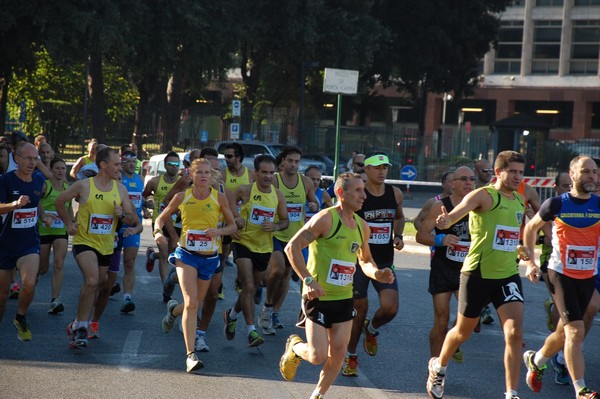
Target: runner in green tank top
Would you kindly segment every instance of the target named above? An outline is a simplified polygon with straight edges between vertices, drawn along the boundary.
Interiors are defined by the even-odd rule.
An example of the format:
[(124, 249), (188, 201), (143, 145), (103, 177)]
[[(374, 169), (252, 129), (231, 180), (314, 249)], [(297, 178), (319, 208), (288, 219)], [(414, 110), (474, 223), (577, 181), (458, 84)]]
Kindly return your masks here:
[[(361, 208), (366, 197), (364, 185), (359, 174), (345, 173), (336, 178), (335, 191), (338, 202), (334, 207), (323, 210), (316, 215), (294, 235), (285, 248), (285, 252), (289, 259), (294, 270), (303, 281), (302, 313), (299, 322), (306, 327), (306, 343), (297, 335), (293, 334), (288, 338), (285, 351), (280, 361), (280, 373), (288, 382), (294, 378), (297, 368), (302, 359), (315, 364), (325, 362), (317, 386), (310, 398), (322, 397), (332, 385), (342, 366), (350, 337), (354, 312), (352, 294), (352, 282), (357, 260), (364, 273), (370, 278), (383, 283), (393, 283), (395, 276), (390, 268), (379, 269), (373, 260), (367, 239), (370, 235), (369, 225), (354, 213)], [(301, 250), (310, 245), (311, 254), (307, 265)]]
[(517, 257), (516, 250), (520, 236), (520, 227), (525, 211), (523, 199), (516, 191), (523, 179), (524, 167), (524, 156), (514, 151), (502, 151), (495, 161), (494, 169), (497, 179), (492, 185), (480, 188), (470, 193), (448, 214), (444, 206), (436, 221), (436, 228), (447, 229), (469, 213), (469, 228), (471, 236), (471, 247), (461, 271), (457, 323), (447, 334), (439, 357), (432, 357), (429, 362), (429, 375), (426, 388), (431, 398), (443, 398), (446, 368), (450, 359), (460, 345), (469, 338), (478, 323), (482, 309), (490, 300), (499, 314), (505, 336), (505, 347), (504, 360), (505, 368), (506, 398), (517, 398), (521, 361), (523, 310), (523, 300), (520, 275), (515, 261)]

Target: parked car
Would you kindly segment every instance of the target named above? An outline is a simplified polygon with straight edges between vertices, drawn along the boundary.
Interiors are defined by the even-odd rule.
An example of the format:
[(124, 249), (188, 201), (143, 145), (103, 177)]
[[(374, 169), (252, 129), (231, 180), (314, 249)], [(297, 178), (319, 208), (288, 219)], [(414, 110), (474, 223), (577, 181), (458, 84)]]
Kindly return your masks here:
[[(244, 159), (242, 162), (243, 166), (255, 169), (253, 164), (255, 156), (263, 154), (275, 157), (282, 151), (285, 145), (256, 141), (241, 141), (227, 140), (218, 142), (217, 142), (214, 147), (220, 154), (224, 153), (226, 145), (233, 142), (239, 143), (242, 147), (244, 151)], [(326, 165), (322, 162), (318, 160), (312, 159), (309, 157), (302, 157), (302, 159), (298, 171), (302, 173), (310, 166), (314, 165), (322, 170), (326, 170)]]
[[(144, 185), (146, 185), (149, 180), (155, 176), (164, 174), (166, 172), (164, 164), (164, 160), (166, 153), (155, 155), (148, 160), (142, 162), (141, 176), (144, 180)], [(181, 162), (180, 169), (183, 169), (183, 164), (184, 156), (188, 153), (184, 152), (178, 153)]]

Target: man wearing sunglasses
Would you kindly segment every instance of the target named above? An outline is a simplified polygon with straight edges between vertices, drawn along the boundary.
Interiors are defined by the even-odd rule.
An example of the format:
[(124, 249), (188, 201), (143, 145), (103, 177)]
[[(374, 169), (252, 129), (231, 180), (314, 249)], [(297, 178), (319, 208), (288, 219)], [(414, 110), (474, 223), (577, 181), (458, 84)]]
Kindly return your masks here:
[[(384, 183), (391, 165), (388, 156), (382, 153), (376, 153), (366, 157), (364, 161), (364, 171), (368, 177), (365, 186), (366, 198), (361, 209), (356, 214), (366, 220), (370, 228), (369, 246), (375, 262), (380, 269), (390, 268), (393, 273), (394, 249), (400, 250), (404, 247), (403, 234), (405, 219), (403, 211), (403, 196), (400, 188)], [(357, 268), (353, 278), (354, 292), (354, 307), (357, 312), (353, 322), (352, 333), (348, 346), (348, 350), (342, 372), (346, 376), (358, 376), (358, 363), (356, 349), (361, 334), (364, 334), (363, 346), (368, 355), (375, 356), (378, 351), (377, 337), (379, 333), (378, 329), (393, 320), (398, 310), (398, 285), (395, 279), (390, 283), (384, 283), (372, 280), (363, 273), (361, 268)], [(368, 310), (368, 299), (367, 294), (370, 281), (378, 294), (380, 306), (375, 312), (371, 320), (366, 318)]]
[(464, 165), (454, 170), (452, 181), (452, 194), (433, 204), (424, 219), (417, 232), (416, 237), (417, 242), (435, 249), (432, 257), (428, 291), (432, 295), (434, 314), (434, 322), (429, 336), (431, 357), (439, 356), (447, 331), (450, 314), (450, 303), (453, 294), (458, 299), (458, 294), (461, 268), (470, 246), (469, 221), (468, 214), (452, 226), (446, 229), (440, 229), (435, 226), (436, 219), (442, 212), (442, 205), (449, 212), (462, 201), (464, 197), (473, 190), (476, 179), (472, 170)]
[(480, 188), (489, 184), (494, 174), (494, 171), (490, 164), (490, 162), (486, 159), (479, 159), (475, 164), (475, 172), (477, 180), (476, 183), (476, 188)]
[[(154, 197), (154, 209), (152, 217), (152, 228), (154, 231), (154, 224), (156, 219), (160, 213), (166, 206), (163, 201), (165, 197), (179, 179), (180, 160), (179, 155), (175, 152), (171, 151), (164, 157), (165, 174), (153, 177), (146, 185), (142, 194), (144, 201), (151, 195)], [(169, 266), (167, 259), (169, 252), (168, 246), (163, 247), (159, 246), (159, 271), (161, 279), (163, 283), (168, 276)], [(146, 254), (147, 258), (146, 267), (148, 272), (153, 272), (155, 256), (153, 248), (149, 247)], [(174, 228), (172, 224), (167, 223), (163, 229), (165, 236), (169, 239), (172, 237), (176, 238)], [(171, 298), (163, 292), (163, 298), (164, 302), (168, 302)]]

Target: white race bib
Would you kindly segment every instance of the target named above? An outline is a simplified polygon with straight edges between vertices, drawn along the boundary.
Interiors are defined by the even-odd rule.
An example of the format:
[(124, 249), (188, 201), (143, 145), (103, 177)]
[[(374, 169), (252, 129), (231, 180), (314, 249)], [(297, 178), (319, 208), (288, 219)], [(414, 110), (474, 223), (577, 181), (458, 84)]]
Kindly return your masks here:
[(18, 229), (30, 228), (36, 226), (37, 222), (37, 216), (38, 208), (22, 208), (20, 209), (16, 209), (13, 211), (11, 228)]
[(129, 192), (128, 194), (129, 198), (136, 209), (141, 209), (142, 207), (142, 193), (140, 192)]
[(90, 214), (89, 233), (91, 234), (108, 235), (113, 234), (112, 230), (114, 219), (114, 215), (98, 214)]
[(274, 219), (276, 209), (272, 208), (263, 207), (258, 205), (253, 205), (250, 214), (249, 218), (249, 222), (253, 224), (260, 225), (265, 221), (270, 221), (271, 223)]
[(297, 222), (302, 220), (302, 212), (304, 205), (305, 204), (287, 204), (287, 206), (288, 218), (289, 222)]
[(346, 286), (352, 284), (353, 280), (353, 276), (356, 268), (355, 264), (350, 262), (334, 259), (332, 259), (330, 265), (326, 281), (329, 284), (340, 286)]
[(515, 227), (500, 225), (496, 225), (492, 248), (496, 250), (507, 252), (515, 252), (517, 247), (519, 243), (520, 233), (520, 227)]
[(58, 216), (57, 212), (53, 211), (46, 211), (45, 213), (52, 216), (53, 217), (53, 221), (51, 226), (50, 227), (50, 228), (55, 229), (61, 229), (65, 227), (64, 223), (63, 222)]
[(462, 263), (467, 255), (470, 247), (471, 242), (464, 241), (460, 241), (454, 245), (454, 248), (447, 247), (446, 257), (450, 260)]
[(596, 258), (597, 254), (596, 251), (596, 247), (592, 246), (585, 246), (567, 245), (566, 250), (565, 262), (564, 263), (566, 269), (577, 270), (593, 270), (596, 266)]
[(188, 230), (187, 232), (186, 249), (193, 251), (211, 252), (215, 251), (214, 245), (213, 238), (205, 234), (205, 230)]
[(392, 229), (392, 224), (388, 222), (389, 223), (377, 223), (369, 222), (368, 224), (370, 228), (371, 234), (369, 240), (369, 244), (388, 244), (390, 241)]

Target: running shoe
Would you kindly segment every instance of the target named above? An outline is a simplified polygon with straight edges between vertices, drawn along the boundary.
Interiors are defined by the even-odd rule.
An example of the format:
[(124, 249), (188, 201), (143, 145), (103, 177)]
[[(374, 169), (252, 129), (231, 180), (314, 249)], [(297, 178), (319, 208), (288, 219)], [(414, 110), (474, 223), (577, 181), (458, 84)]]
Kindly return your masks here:
[(237, 279), (235, 280), (234, 281), (234, 288), (237, 294), (240, 294), (242, 290), (241, 286), (241, 282)]
[(552, 307), (554, 306), (553, 299), (549, 298), (544, 302), (544, 306), (547, 317), (547, 326), (550, 332), (556, 331), (555, 330), (555, 326), (553, 322), (552, 321), (551, 315), (552, 311)]
[(569, 374), (566, 365), (562, 364), (558, 361), (558, 354), (555, 354), (550, 360), (553, 368), (555, 372), (555, 383), (561, 385), (570, 385), (571, 379)]
[(220, 285), (217, 297), (218, 300), (223, 300), (225, 299), (224, 292), (224, 287), (222, 283)]
[(174, 309), (178, 304), (179, 303), (175, 300), (170, 300), (167, 305), (167, 313), (163, 319), (162, 322), (162, 329), (165, 333), (169, 333), (172, 329), (176, 320), (176, 315), (175, 317), (172, 313)]
[(461, 364), (464, 362), (464, 353), (459, 347), (452, 356), (451, 359), (453, 361), (456, 363)]
[(69, 337), (69, 348), (73, 349), (77, 349), (87, 347), (87, 339), (88, 333), (86, 327), (81, 327), (77, 329), (73, 329), (73, 321), (66, 326), (66, 332)]
[(284, 325), (280, 322), (278, 313), (277, 312), (273, 312), (272, 323), (274, 329), (283, 329), (284, 327)]
[(427, 392), (432, 399), (443, 399), (445, 380), (445, 374), (441, 374), (434, 370), (434, 365), (438, 357), (432, 357), (428, 364), (428, 377), (426, 387)]
[(233, 340), (235, 336), (235, 334), (237, 319), (233, 320), (235, 319), (230, 318), (231, 308), (225, 310), (223, 315), (223, 319), (225, 323), (224, 329), (224, 333), (228, 341), (229, 340)]
[(363, 325), (363, 330), (364, 338), (363, 345), (366, 352), (371, 356), (375, 356), (378, 351), (378, 344), (377, 340), (378, 332), (374, 334), (370, 333), (368, 328), (370, 321), (369, 319), (366, 319)]
[(88, 339), (95, 339), (99, 338), (99, 322), (97, 321), (90, 321), (88, 324)]
[(135, 310), (135, 304), (131, 298), (126, 298), (128, 299), (125, 299), (120, 309), (120, 312), (126, 314)]
[(275, 330), (272, 325), (273, 313), (273, 307), (269, 307), (263, 306), (259, 316), (259, 320), (258, 325), (262, 328), (265, 335), (275, 335)]
[(347, 354), (345, 358), (343, 367), (342, 368), (342, 376), (357, 377), (358, 375), (358, 362), (357, 355), (349, 355)]
[(264, 339), (260, 336), (256, 330), (253, 330), (249, 333), (248, 338), (248, 347), (256, 347), (264, 343)]
[(541, 391), (542, 385), (542, 380), (544, 371), (546, 368), (546, 364), (540, 368), (535, 365), (534, 361), (535, 351), (529, 350), (524, 353), (523, 356), (524, 363), (528, 371), (526, 375), (526, 382), (528, 386), (532, 391), (537, 392)]
[(293, 350), (294, 345), (304, 342), (297, 334), (293, 334), (288, 337), (284, 353), (280, 359), (279, 366), (280, 372), (283, 378), (287, 381), (291, 381), (294, 379), (297, 369), (300, 364), (302, 360), (299, 356), (297, 356)]
[(195, 344), (195, 351), (198, 352), (209, 352), (210, 349), (208, 345), (206, 344), (205, 339), (206, 335), (205, 334), (201, 334), (197, 331), (196, 335)]
[(64, 311), (64, 306), (58, 298), (56, 298), (56, 299), (52, 301), (48, 310), (48, 314), (56, 314), (60, 313)]
[(171, 267), (170, 269), (167, 277), (163, 283), (163, 300), (165, 303), (170, 301), (173, 293), (175, 289), (175, 283), (174, 283), (172, 278), (176, 273), (176, 269), (175, 267)]
[(186, 362), (186, 371), (189, 373), (202, 369), (204, 365), (198, 358), (195, 352), (191, 352), (191, 353), (187, 355)]
[(115, 294), (120, 292), (121, 290), (120, 284), (117, 282), (115, 282), (111, 288), (110, 295), (110, 296), (114, 296)]
[(322, 399), (325, 397), (322, 394), (318, 393), (313, 393), (310, 398), (311, 399)]
[(29, 324), (28, 324), (26, 319), (19, 321), (15, 318), (14, 320), (14, 324), (17, 329), (18, 333), (17, 336), (19, 340), (24, 341), (29, 341), (32, 339), (32, 335)]
[(18, 282), (14, 282), (11, 287), (10, 290), (9, 295), (9, 299), (18, 299), (19, 295), (20, 289)]
[(577, 399), (595, 399), (599, 397), (597, 392), (593, 391), (590, 389), (586, 387), (585, 387), (580, 390), (578, 394)]
[(258, 305), (262, 302), (262, 298), (263, 288), (261, 284), (256, 290), (253, 297), (254, 301), (255, 304)]
[(151, 273), (154, 269), (155, 263), (155, 252), (153, 248), (152, 247), (148, 247), (146, 251), (146, 268), (147, 272)]
[(481, 322), (486, 325), (492, 324), (494, 321), (489, 305), (485, 307), (481, 313)]

